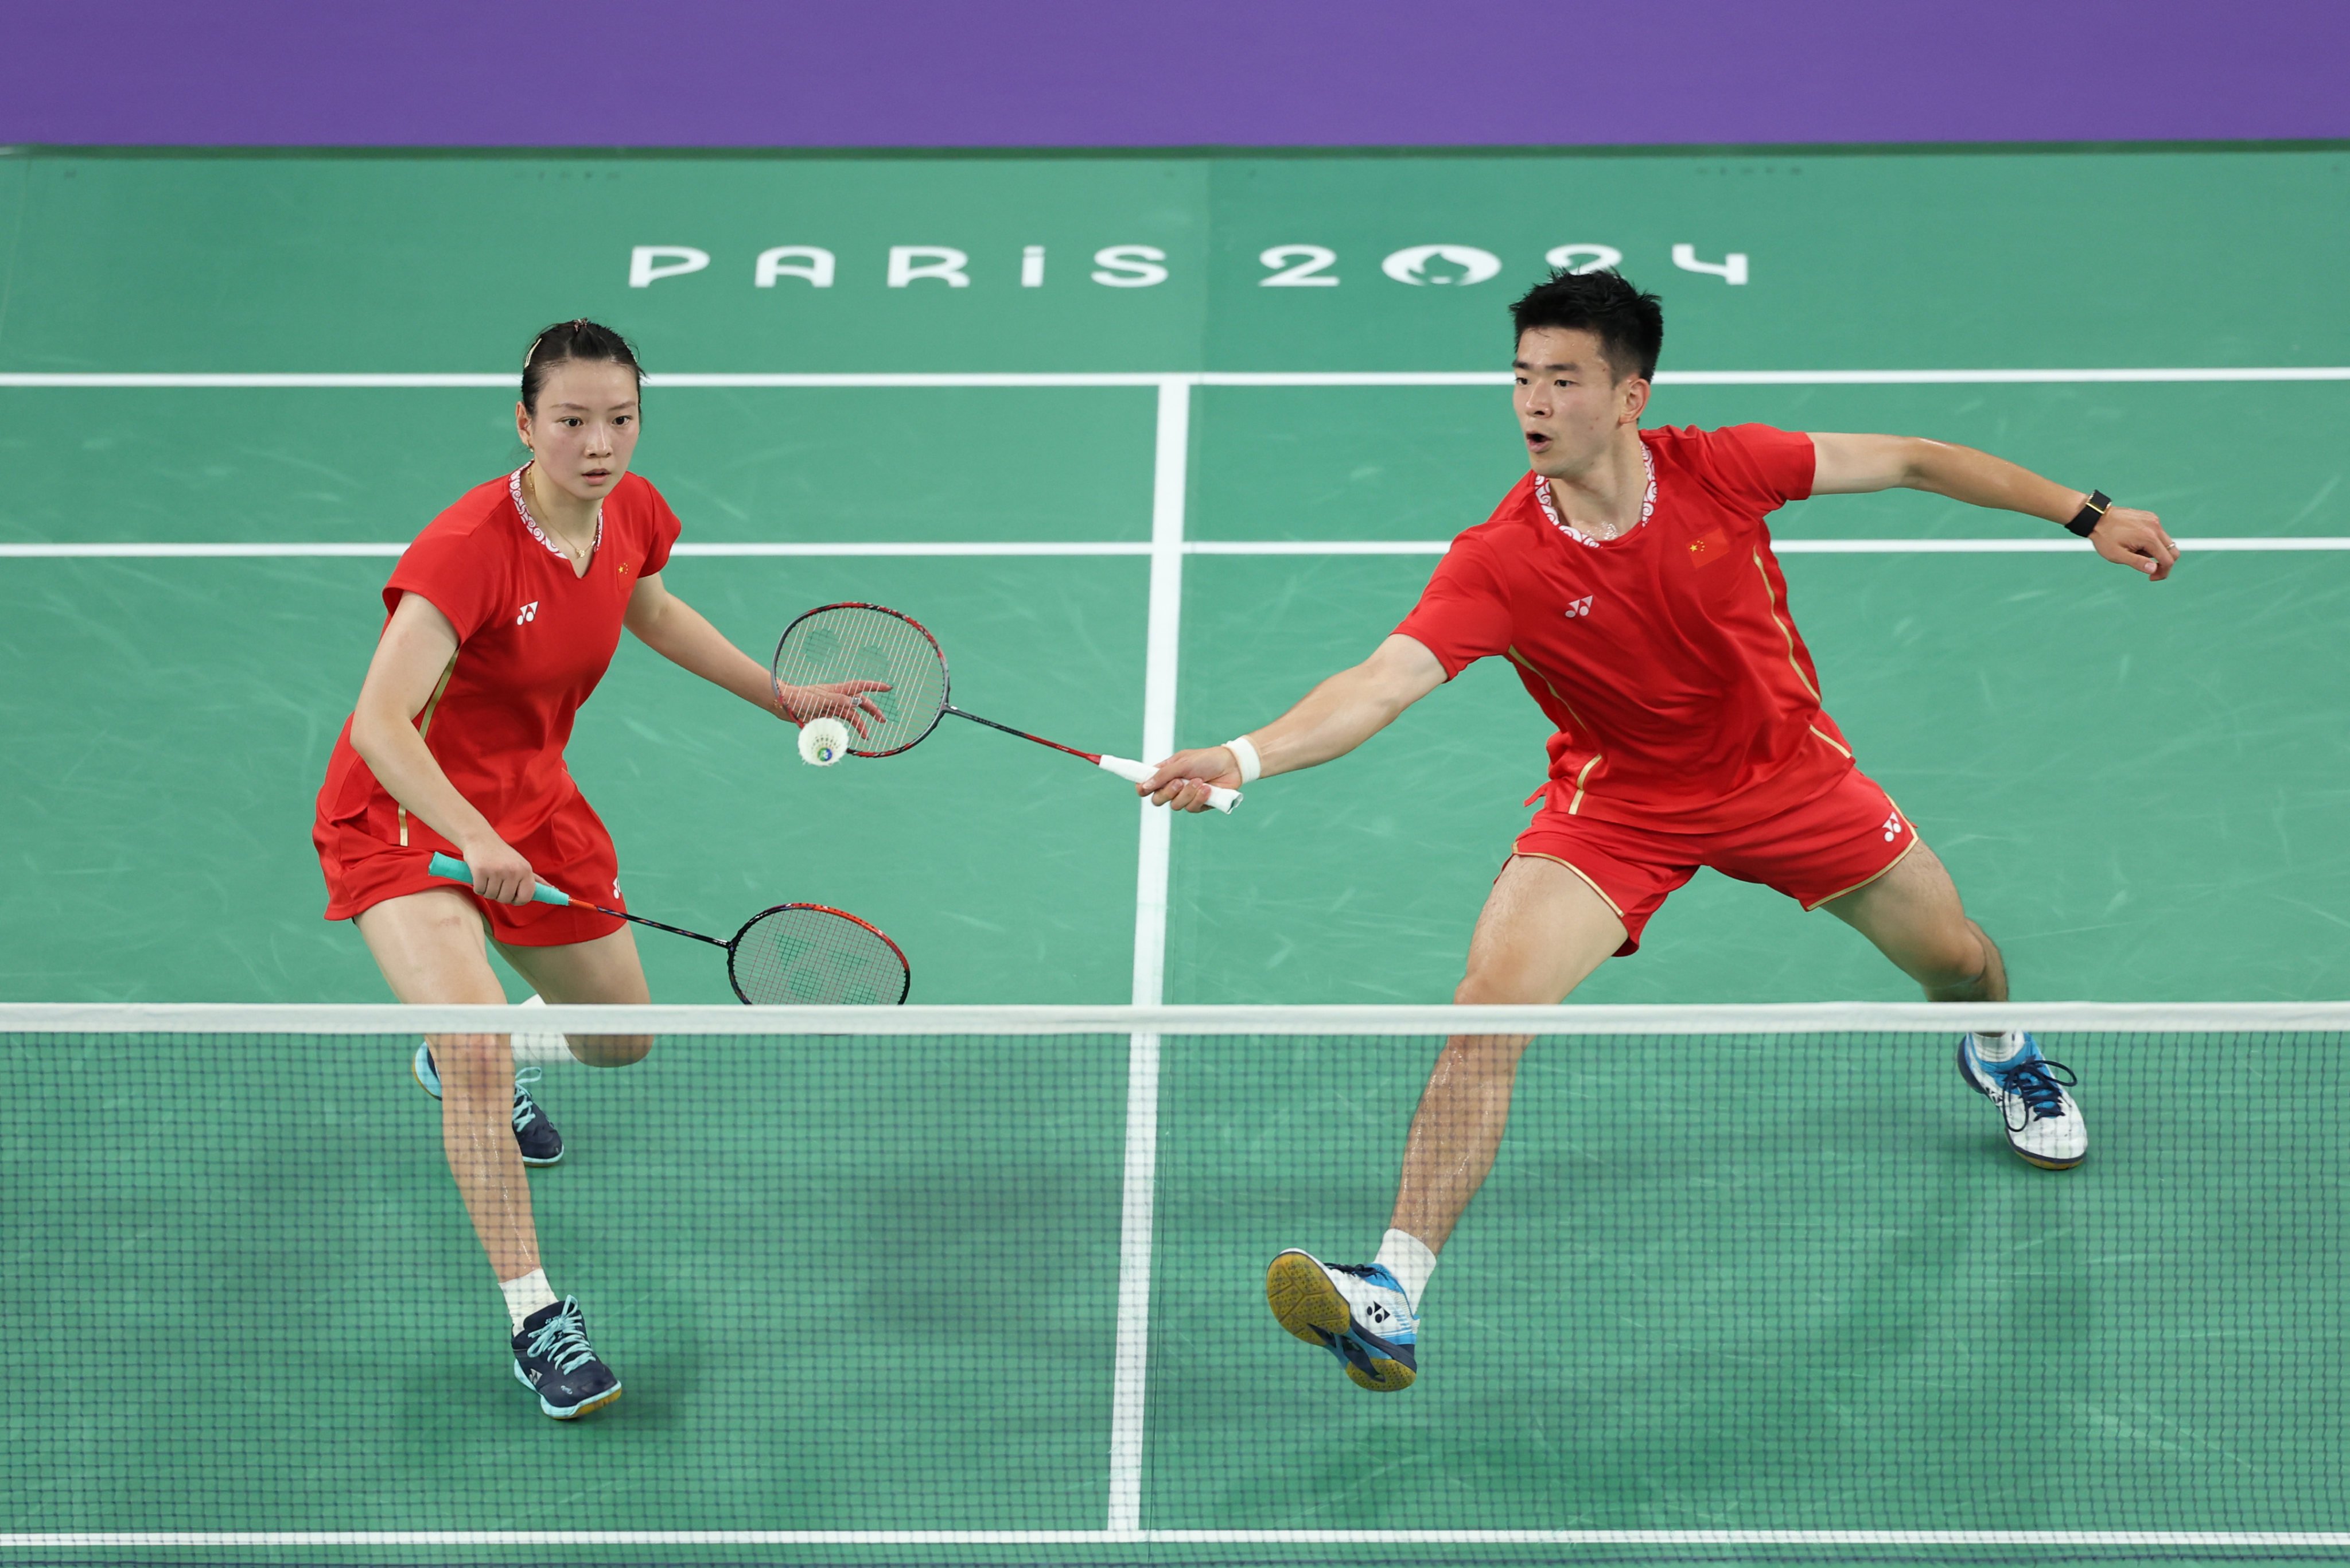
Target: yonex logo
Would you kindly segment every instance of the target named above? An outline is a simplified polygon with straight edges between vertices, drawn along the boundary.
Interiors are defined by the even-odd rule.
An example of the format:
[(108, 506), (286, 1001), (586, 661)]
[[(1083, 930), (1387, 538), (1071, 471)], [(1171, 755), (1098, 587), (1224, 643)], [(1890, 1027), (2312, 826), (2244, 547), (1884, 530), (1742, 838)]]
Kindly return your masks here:
[(1903, 825), (1897, 813), (1888, 815), (1882, 826), (1884, 842), (1891, 842), (1898, 836)]
[(530, 601), (522, 607), (518, 612), (515, 624), (519, 625), (535, 620), (538, 606), (538, 601)]
[(1588, 616), (1596, 596), (1587, 596), (1580, 599), (1571, 602), (1564, 613), (1567, 618)]

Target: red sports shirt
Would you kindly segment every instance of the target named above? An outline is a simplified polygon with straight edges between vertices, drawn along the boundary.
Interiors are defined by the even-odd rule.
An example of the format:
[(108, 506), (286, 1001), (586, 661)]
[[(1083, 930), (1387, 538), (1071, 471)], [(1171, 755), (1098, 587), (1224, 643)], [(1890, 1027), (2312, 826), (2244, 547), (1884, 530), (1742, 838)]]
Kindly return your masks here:
[[(562, 758), (577, 709), (597, 686), (615, 650), (636, 582), (662, 569), (681, 524), (650, 482), (629, 473), (604, 502), (590, 564), (583, 576), (527, 516), (515, 477), (478, 485), (427, 526), (406, 551), (382, 592), (388, 616), (408, 591), (421, 594), (451, 620), (459, 648), (415, 722), (448, 780), (509, 844), (527, 836), (577, 793)], [(317, 806), (321, 823), (351, 826), (385, 844), (444, 848), (447, 841), (407, 815), (353, 750), (348, 719), (336, 743)]]
[(1640, 524), (1615, 539), (1599, 541), (1569, 526), (1550, 508), (1547, 486), (1531, 474), (1508, 493), (1489, 521), (1459, 535), (1399, 631), (1430, 649), (1450, 679), (1478, 658), (1506, 657), (1557, 732), (1549, 742), (1549, 809), (1668, 831), (1713, 831), (1754, 822), (1825, 793), (1854, 765), (1849, 747), (1821, 705), (1816, 671), (1789, 613), (1784, 578), (1772, 550), (1763, 515), (1812, 490), (1814, 453), (1808, 435), (1747, 424), (1711, 431), (1666, 429), (1640, 432), (1651, 478)]

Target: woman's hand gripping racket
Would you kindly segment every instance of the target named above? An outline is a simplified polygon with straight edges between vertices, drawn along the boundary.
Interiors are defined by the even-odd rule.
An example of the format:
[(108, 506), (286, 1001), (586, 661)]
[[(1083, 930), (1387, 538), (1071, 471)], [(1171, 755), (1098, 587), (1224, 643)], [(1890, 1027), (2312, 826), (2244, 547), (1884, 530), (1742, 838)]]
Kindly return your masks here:
[[(773, 667), (778, 705), (786, 715), (804, 724), (818, 717), (838, 718), (857, 732), (848, 753), (859, 757), (888, 757), (908, 750), (930, 735), (942, 716), (951, 714), (1086, 761), (1137, 785), (1152, 776), (1153, 768), (1139, 761), (1080, 750), (969, 712), (951, 704), (946, 657), (929, 630), (900, 612), (870, 604), (841, 603), (811, 609), (791, 624), (781, 638)], [(1243, 799), (1239, 792), (1211, 785), (1208, 805), (1227, 814)]]
[[(780, 904), (756, 913), (727, 941), (574, 898), (539, 882), (531, 895), (533, 901), (591, 910), (724, 949), (732, 988), (744, 1003), (755, 1005), (896, 1005), (903, 1002), (910, 986), (910, 970), (899, 948), (881, 931), (858, 918), (825, 906), (806, 903)], [(428, 864), (431, 874), (469, 885), (473, 882), (473, 869), (464, 862), (437, 852)]]

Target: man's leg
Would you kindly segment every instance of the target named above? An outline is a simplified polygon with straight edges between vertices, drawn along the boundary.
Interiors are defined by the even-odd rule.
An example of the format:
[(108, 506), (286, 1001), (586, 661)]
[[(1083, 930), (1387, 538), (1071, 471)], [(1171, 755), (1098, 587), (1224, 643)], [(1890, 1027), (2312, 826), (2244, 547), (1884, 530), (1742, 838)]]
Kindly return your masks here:
[[(1937, 1002), (2006, 1001), (2007, 977), (2000, 950), (1980, 926), (1966, 917), (1954, 884), (1939, 859), (1920, 842), (1885, 875), (1822, 906), (1863, 933)], [(1959, 1069), (1964, 1081), (1999, 1109), (2011, 1147), (2025, 1161), (2045, 1168), (2068, 1169), (2086, 1158), (2085, 1121), (2066, 1087), (2074, 1081), (2068, 1069), (2044, 1059), (2032, 1037), (2021, 1030), (1999, 1033), (1968, 1033), (1959, 1043)]]
[(1921, 986), (1928, 1000), (1938, 1002), (2007, 1001), (2007, 979), (2002, 954), (1982, 928), (1966, 916), (1957, 889), (1943, 863), (1920, 841), (1893, 867), (1866, 885), (1820, 906), (1866, 936), (1888, 959)]
[[(1472, 935), (1465, 974), (1453, 997), (1462, 1004), (1551, 1004), (1561, 1001), (1623, 944), (1627, 930), (1616, 913), (1583, 878), (1556, 861), (1520, 855), (1508, 863), (1491, 891)], [(1409, 1128), (1391, 1226), (1416, 1239), (1432, 1253), (1440, 1251), (1492, 1168), (1508, 1118), (1517, 1064), (1531, 1035), (1451, 1037), (1434, 1065)]]
[[(1292, 1335), (1335, 1354), (1355, 1384), (1375, 1391), (1399, 1391), (1416, 1379), (1417, 1304), (1440, 1250), (1491, 1168), (1506, 1125), (1517, 1064), (1531, 1036), (1456, 1036), (1448, 1040), (1433, 1069), (1410, 1127), (1392, 1223), (1374, 1264), (1328, 1264), (1302, 1251), (1284, 1251), (1267, 1268), (1267, 1300), (1277, 1320)], [(1546, 1004), (1557, 1002), (1623, 944), (1627, 929), (1613, 909), (1582, 877), (1555, 860), (1520, 855), (1497, 877), (1472, 937), (1466, 976), (1454, 993), (1458, 1002)]]

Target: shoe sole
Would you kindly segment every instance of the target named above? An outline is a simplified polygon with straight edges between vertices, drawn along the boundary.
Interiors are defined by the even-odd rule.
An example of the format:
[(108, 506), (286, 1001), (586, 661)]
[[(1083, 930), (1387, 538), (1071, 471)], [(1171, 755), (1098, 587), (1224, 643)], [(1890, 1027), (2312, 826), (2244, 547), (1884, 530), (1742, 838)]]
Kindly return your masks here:
[[(1281, 1326), (1298, 1339), (1325, 1351), (1352, 1329), (1352, 1310), (1319, 1265), (1308, 1254), (1290, 1251), (1276, 1257), (1268, 1267), (1265, 1284), (1268, 1303)], [(1401, 1391), (1415, 1380), (1415, 1372), (1396, 1360), (1372, 1353), (1371, 1374), (1347, 1361), (1347, 1374), (1357, 1386), (1375, 1392)]]
[[(2070, 1159), (2054, 1159), (2028, 1152), (2018, 1147), (2011, 1137), (2009, 1147), (2018, 1158), (2035, 1168), (2049, 1170), (2066, 1170), (2077, 1168), (2085, 1160), (2086, 1151)], [(1961, 1041), (1958, 1050), (1957, 1061), (1963, 1083), (1971, 1090), (1997, 1106), (1997, 1102), (1991, 1090), (1979, 1081), (1969, 1064), (1965, 1043)]]
[[(560, 1147), (552, 1158), (536, 1158), (521, 1153), (518, 1147), (518, 1156), (526, 1168), (544, 1168), (561, 1163), (566, 1151)], [(424, 1080), (419, 1065), (421, 1054), (411, 1058), (411, 1075), (421, 1088), (438, 1102), (442, 1099), (442, 1095)]]
[[(543, 1415), (556, 1420), (576, 1420), (612, 1404), (619, 1398), (624, 1386), (617, 1382), (609, 1389), (577, 1406), (566, 1409), (554, 1407), (542, 1395), (538, 1397)], [(536, 1394), (536, 1390), (516, 1361), (515, 1370), (517, 1380)]]

